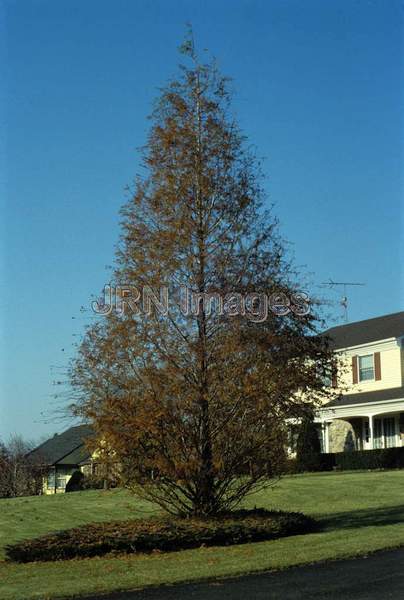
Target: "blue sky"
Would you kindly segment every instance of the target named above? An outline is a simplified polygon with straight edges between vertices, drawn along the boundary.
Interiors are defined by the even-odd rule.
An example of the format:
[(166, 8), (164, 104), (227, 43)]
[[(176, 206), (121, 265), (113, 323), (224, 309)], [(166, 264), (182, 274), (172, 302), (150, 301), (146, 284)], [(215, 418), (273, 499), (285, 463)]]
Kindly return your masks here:
[[(198, 45), (214, 53), (223, 72), (234, 78), (234, 109), (243, 129), (265, 160), (266, 188), (280, 218), (282, 234), (292, 243), (296, 261), (310, 271), (313, 289), (327, 279), (365, 282), (367, 286), (350, 291), (350, 320), (358, 320), (403, 309), (402, 232), (403, 183), (400, 171), (403, 159), (403, 8), (400, 1), (344, 0), (187, 1), (17, 0), (3, 3), (0, 14), (4, 34), (1, 49), (6, 65), (1, 103), (5, 176), (2, 181), (2, 363), (0, 394), (0, 437), (15, 431), (34, 438), (63, 429), (67, 425), (42, 417), (52, 411), (58, 370), (50, 366), (65, 366), (85, 322), (79, 312), (109, 279), (105, 266), (111, 264), (119, 230), (119, 209), (125, 199), (124, 189), (139, 169), (138, 147), (145, 142), (151, 103), (169, 77), (175, 74), (179, 59), (177, 48), (184, 35), (186, 21), (192, 22)], [(329, 291), (328, 298), (338, 300), (338, 295)]]

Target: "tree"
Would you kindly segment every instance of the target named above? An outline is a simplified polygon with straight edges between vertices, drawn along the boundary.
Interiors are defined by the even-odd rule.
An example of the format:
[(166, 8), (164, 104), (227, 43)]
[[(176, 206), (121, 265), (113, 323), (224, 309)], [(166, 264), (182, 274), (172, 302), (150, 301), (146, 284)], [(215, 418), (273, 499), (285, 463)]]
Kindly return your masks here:
[(75, 470), (66, 485), (65, 492), (67, 493), (71, 492), (80, 491), (84, 489), (84, 481), (85, 477), (83, 473), (79, 470)]
[[(146, 177), (137, 177), (129, 200), (122, 211), (122, 232), (113, 279), (119, 310), (113, 310), (88, 328), (70, 371), (74, 399), (70, 407), (74, 414), (92, 421), (101, 441), (112, 448), (128, 486), (175, 514), (211, 515), (235, 507), (245, 495), (275, 479), (282, 468), (285, 420), (298, 417), (324, 393), (320, 372), (331, 357), (325, 341), (316, 335), (318, 323), (313, 302), (308, 313), (304, 298), (298, 295), (297, 277), (285, 251), (272, 210), (265, 210), (260, 165), (231, 115), (228, 81), (219, 74), (215, 63), (200, 64), (191, 36), (181, 48), (189, 63), (163, 91), (152, 114), (152, 127), (142, 156)], [(164, 306), (168, 296), (169, 309), (165, 315), (156, 300)]]
[(314, 422), (312, 413), (303, 418), (302, 422), (299, 429), (299, 433), (296, 446), (296, 469), (298, 472), (317, 471), (321, 468), (321, 447), (320, 443), (319, 432)]
[(11, 488), (11, 479), (10, 477), (11, 473), (10, 462), (10, 458), (6, 447), (4, 443), (0, 441), (0, 498), (9, 496)]
[(0, 497), (12, 497), (30, 495), (38, 493), (43, 472), (43, 468), (29, 460), (29, 453), (35, 445), (31, 442), (26, 440), (20, 435), (14, 434), (8, 440), (6, 444), (0, 442)]

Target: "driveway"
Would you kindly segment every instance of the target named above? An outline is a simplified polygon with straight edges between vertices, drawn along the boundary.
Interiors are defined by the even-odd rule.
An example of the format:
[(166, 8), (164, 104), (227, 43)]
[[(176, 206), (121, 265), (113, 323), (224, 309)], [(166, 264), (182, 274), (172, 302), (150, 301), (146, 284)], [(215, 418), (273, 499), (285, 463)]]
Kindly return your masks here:
[(245, 600), (305, 600), (309, 599), (356, 600), (380, 600), (404, 598), (404, 549), (385, 551), (362, 558), (331, 562), (303, 567), (296, 567), (277, 572), (270, 572), (211, 582), (166, 586), (130, 592), (108, 594), (104, 596), (91, 596), (92, 600)]

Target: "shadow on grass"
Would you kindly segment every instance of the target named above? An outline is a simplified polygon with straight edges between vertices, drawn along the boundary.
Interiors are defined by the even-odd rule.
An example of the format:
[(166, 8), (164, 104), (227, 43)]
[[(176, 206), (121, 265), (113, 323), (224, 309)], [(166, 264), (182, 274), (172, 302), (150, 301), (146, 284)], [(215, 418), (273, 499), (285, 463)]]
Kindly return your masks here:
[(398, 506), (396, 505), (379, 508), (370, 508), (347, 512), (330, 514), (318, 519), (322, 526), (325, 530), (336, 529), (347, 529), (374, 526), (382, 526), (400, 523), (404, 523), (404, 506)]

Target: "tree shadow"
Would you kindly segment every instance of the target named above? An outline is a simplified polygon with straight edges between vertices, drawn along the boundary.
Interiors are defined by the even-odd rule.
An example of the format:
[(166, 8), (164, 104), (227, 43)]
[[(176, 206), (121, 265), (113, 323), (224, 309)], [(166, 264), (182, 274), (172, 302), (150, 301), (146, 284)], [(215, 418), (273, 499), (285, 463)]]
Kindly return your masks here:
[(337, 513), (330, 515), (326, 515), (319, 519), (324, 529), (347, 529), (374, 526), (379, 526), (390, 525), (400, 523), (404, 523), (404, 506), (396, 506), (398, 505), (375, 508), (370, 508), (353, 511)]

